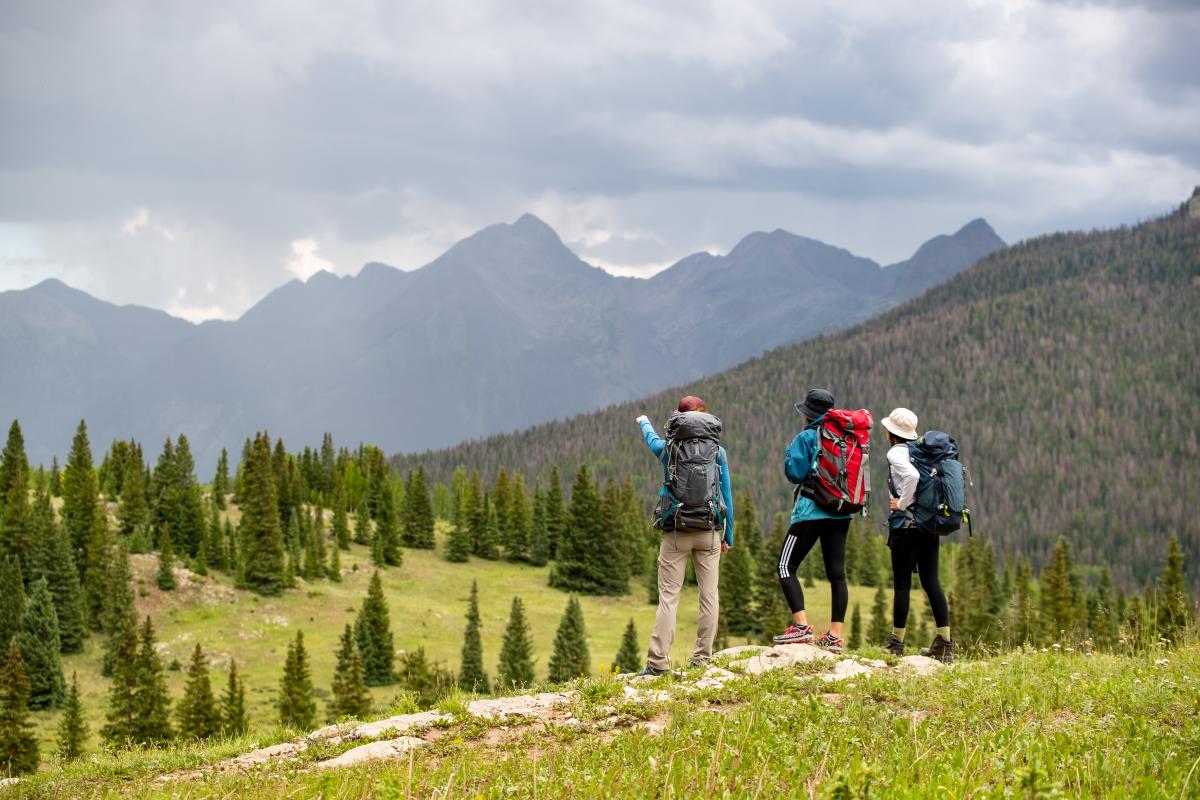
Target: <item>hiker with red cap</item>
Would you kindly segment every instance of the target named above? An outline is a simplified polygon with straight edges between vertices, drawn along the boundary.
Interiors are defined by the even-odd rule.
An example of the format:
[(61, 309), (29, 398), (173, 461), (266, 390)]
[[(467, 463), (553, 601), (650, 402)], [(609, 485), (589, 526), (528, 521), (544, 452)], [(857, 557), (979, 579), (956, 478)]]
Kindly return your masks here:
[(814, 631), (807, 618), (803, 588), (796, 576), (797, 568), (816, 543), (820, 541), (825, 570), (832, 594), (830, 627), (815, 642), (821, 648), (838, 654), (844, 650), (843, 625), (848, 602), (848, 591), (845, 569), (846, 544), (851, 516), (864, 508), (870, 488), (868, 461), (871, 415), (867, 410), (851, 411), (834, 408), (834, 396), (826, 389), (812, 389), (795, 408), (805, 419), (805, 426), (786, 449), (784, 463), (785, 477), (797, 487), (789, 527), (777, 562), (781, 588), (792, 612), (792, 624), (773, 640), (780, 644), (813, 642)]
[(689, 555), (692, 560), (699, 588), (699, 616), (697, 634), (690, 661), (693, 666), (710, 660), (719, 614), (718, 579), (720, 556), (734, 546), (734, 513), (726, 451), (720, 444), (722, 422), (708, 411), (703, 399), (691, 395), (683, 397), (665, 425), (666, 438), (660, 437), (645, 414), (636, 418), (647, 446), (663, 466), (663, 482), (655, 512), (655, 525), (663, 534), (658, 557), (659, 602), (644, 675), (663, 675), (670, 670), (669, 652), (674, 636), (677, 609)]

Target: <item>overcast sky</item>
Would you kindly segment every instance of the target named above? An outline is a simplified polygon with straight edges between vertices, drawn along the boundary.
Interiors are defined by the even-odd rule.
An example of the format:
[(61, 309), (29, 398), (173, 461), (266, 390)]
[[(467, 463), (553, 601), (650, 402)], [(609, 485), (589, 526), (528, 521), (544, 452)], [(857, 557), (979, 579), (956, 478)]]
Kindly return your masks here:
[(145, 304), (193, 319), (237, 316), (276, 285), (322, 268), (353, 274), (370, 259), (414, 269), (478, 228), (532, 211), (550, 223), (582, 258), (621, 274), (646, 274), (700, 248), (725, 253), (748, 231), (780, 227), (842, 246), (885, 263), (905, 258), (924, 240), (983, 215), (1009, 241), (1052, 230), (1132, 222), (1170, 210), (1200, 180), (1200, 2), (1054, 2), (934, 0), (867, 2), (626, 2), (622, 0), (371, 2), (367, 0), (209, 0), (203, 3), (0, 0), (0, 289), (23, 288), (52, 275), (112, 302)]

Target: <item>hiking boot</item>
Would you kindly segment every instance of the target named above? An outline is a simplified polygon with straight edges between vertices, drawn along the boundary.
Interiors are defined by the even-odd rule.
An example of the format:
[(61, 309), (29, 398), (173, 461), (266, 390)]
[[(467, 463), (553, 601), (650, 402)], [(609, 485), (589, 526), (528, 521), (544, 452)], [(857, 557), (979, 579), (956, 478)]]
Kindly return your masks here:
[(659, 669), (647, 664), (643, 670), (639, 675), (657, 677), (670, 673), (670, 669)]
[(845, 645), (843, 639), (826, 632), (816, 641), (816, 645), (820, 648), (836, 654), (842, 654)]
[(904, 646), (904, 640), (899, 638), (895, 634), (891, 634), (885, 646), (885, 650), (898, 658), (903, 656)]
[(946, 664), (952, 664), (954, 657), (953, 651), (954, 647), (953, 641), (944, 638), (938, 633), (930, 647), (921, 649), (921, 655), (936, 659)]
[(813, 630), (812, 626), (807, 625), (791, 624), (784, 633), (773, 637), (773, 641), (777, 644), (804, 643), (812, 642), (813, 636)]

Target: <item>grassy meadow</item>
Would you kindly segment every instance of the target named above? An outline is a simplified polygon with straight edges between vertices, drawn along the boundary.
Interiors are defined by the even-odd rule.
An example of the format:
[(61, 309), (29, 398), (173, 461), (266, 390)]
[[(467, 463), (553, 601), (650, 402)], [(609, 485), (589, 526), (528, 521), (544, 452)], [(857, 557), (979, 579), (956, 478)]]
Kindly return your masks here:
[[(352, 623), (366, 592), (373, 569), (367, 547), (356, 545), (341, 555), (343, 582), (297, 580), (297, 587), (274, 599), (235, 589), (229, 576), (214, 572), (205, 577), (180, 573), (179, 588), (166, 593), (155, 587), (156, 555), (131, 556), (139, 616), (149, 615), (155, 627), (164, 664), (177, 660), (185, 667), (197, 641), (209, 653), (214, 691), (223, 691), (228, 659), (235, 658), (246, 685), (251, 734), (266, 734), (277, 726), (276, 698), (287, 643), (303, 629), (322, 720), (333, 673), (337, 641), (345, 624)], [(478, 580), (485, 666), (493, 679), (512, 598), (519, 595), (524, 601), (534, 643), (537, 674), (544, 679), (555, 633), (568, 596), (548, 586), (548, 568), (472, 558), (468, 564), (448, 563), (435, 551), (405, 549), (404, 564), (381, 573), (397, 649), (407, 651), (423, 645), (429, 658), (457, 672), (471, 580)], [(639, 575), (631, 581), (631, 594), (624, 597), (581, 597), (591, 655), (594, 666), (612, 663), (628, 620), (634, 618), (641, 648), (646, 648), (656, 608), (647, 603), (644, 582)], [(97, 750), (110, 681), (100, 676), (101, 638), (92, 636), (84, 653), (63, 657), (66, 678), (76, 671), (91, 732), (88, 747)], [(686, 662), (693, 645), (698, 603), (695, 587), (687, 587), (681, 600), (672, 659)], [(807, 592), (811, 620), (821, 629), (828, 622), (830, 597), (826, 582)], [(34, 712), (45, 758), (53, 752), (54, 731), (60, 712)], [(387, 686), (371, 689), (379, 713), (391, 707), (401, 687)], [(172, 698), (181, 697), (185, 678), (183, 671), (165, 672)], [(866, 616), (875, 590), (851, 587), (851, 603), (860, 602)], [(445, 529), (439, 522), (439, 551)]]

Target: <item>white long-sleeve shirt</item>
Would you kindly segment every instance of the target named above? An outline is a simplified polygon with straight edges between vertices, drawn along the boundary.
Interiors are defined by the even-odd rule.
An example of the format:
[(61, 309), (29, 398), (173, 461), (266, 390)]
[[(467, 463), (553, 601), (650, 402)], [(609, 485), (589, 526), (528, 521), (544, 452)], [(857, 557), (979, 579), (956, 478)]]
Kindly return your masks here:
[(901, 510), (906, 510), (913, 501), (919, 478), (919, 472), (912, 463), (909, 454), (907, 444), (898, 444), (891, 447), (887, 453), (892, 483), (899, 496), (897, 500), (897, 507)]

